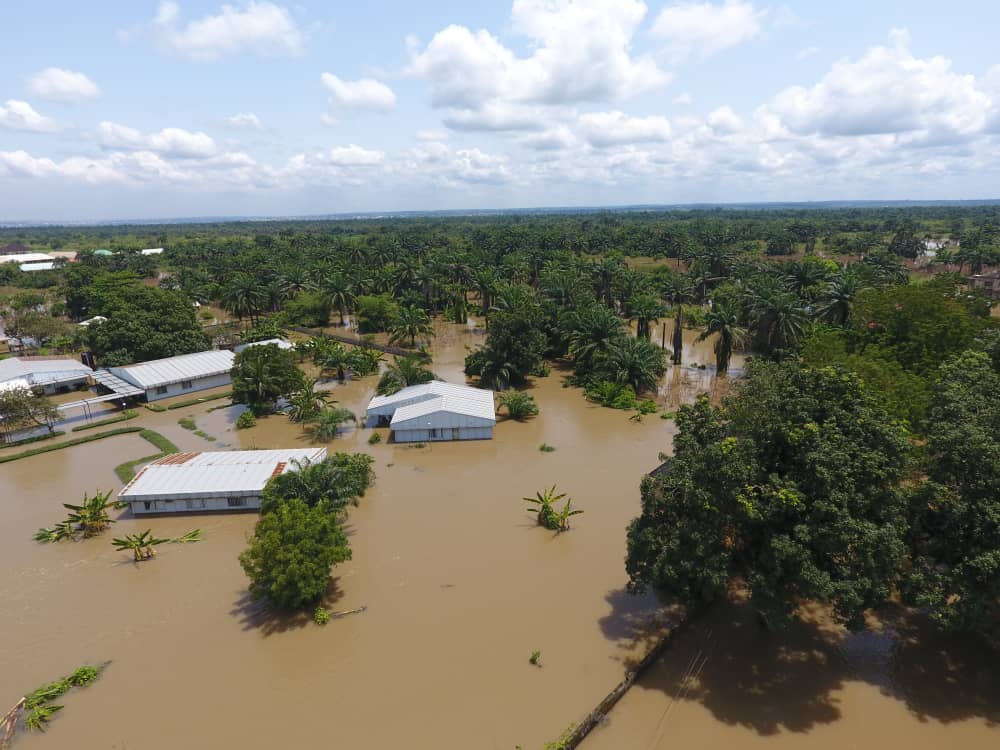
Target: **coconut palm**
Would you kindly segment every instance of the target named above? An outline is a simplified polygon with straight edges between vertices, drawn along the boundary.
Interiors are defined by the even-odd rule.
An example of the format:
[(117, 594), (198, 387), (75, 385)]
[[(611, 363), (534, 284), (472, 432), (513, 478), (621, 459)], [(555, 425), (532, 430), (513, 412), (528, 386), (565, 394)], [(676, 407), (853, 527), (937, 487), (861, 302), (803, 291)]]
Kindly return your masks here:
[(302, 422), (312, 420), (326, 405), (329, 398), (328, 394), (317, 389), (318, 379), (308, 379), (303, 382), (302, 387), (289, 398), (287, 412), (291, 420), (295, 422)]
[(611, 343), (597, 363), (597, 371), (603, 379), (623, 385), (631, 385), (636, 392), (655, 390), (660, 379), (665, 371), (665, 353), (661, 348), (644, 339), (624, 337)]
[(261, 310), (265, 308), (268, 300), (264, 286), (255, 278), (249, 274), (239, 273), (232, 277), (222, 290), (221, 303), (223, 308), (241, 320), (247, 316), (255, 324)]
[(758, 287), (758, 295), (750, 302), (750, 318), (756, 325), (759, 344), (764, 351), (771, 354), (794, 345), (801, 338), (807, 318), (807, 314), (798, 296), (791, 292), (775, 287)]
[(309, 433), (313, 440), (327, 442), (335, 438), (341, 425), (347, 422), (356, 422), (357, 418), (354, 413), (341, 407), (330, 406), (324, 408), (315, 416), (309, 429)]
[(427, 313), (421, 308), (414, 306), (408, 306), (400, 308), (395, 322), (390, 329), (389, 342), (393, 344), (402, 343), (408, 341), (411, 348), (415, 346), (417, 337), (434, 337), (434, 331)]
[(732, 351), (736, 348), (744, 347), (749, 332), (741, 325), (740, 313), (735, 304), (727, 300), (718, 302), (706, 313), (706, 326), (697, 341), (703, 341), (713, 334), (718, 336), (714, 346), (717, 374), (727, 374)]
[(523, 421), (529, 417), (534, 416), (538, 414), (538, 408), (533, 398), (530, 394), (520, 391), (509, 391), (501, 393), (497, 397), (498, 404), (496, 409), (506, 408), (510, 418), (519, 421)]
[(340, 326), (345, 326), (345, 313), (353, 306), (355, 299), (354, 287), (344, 274), (336, 273), (324, 278), (320, 283), (319, 288), (323, 301), (338, 312)]

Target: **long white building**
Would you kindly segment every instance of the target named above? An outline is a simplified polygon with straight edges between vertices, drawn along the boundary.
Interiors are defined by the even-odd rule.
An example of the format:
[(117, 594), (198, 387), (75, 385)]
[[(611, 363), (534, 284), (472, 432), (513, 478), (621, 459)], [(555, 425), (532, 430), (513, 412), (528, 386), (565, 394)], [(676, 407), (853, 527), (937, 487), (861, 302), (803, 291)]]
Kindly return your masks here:
[(374, 397), (369, 404), (366, 416), (366, 427), (390, 426), (395, 442), (422, 442), (479, 439), (491, 439), (496, 422), (494, 398), (492, 391), (438, 381), (403, 388), (395, 394)]
[(92, 373), (92, 369), (80, 361), (69, 357), (41, 357), (25, 356), (23, 357), (12, 357), (0, 360), (0, 390), (9, 388), (22, 387), (30, 389), (41, 388), (47, 395), (87, 384)]
[(119, 493), (118, 499), (129, 504), (135, 515), (151, 514), (259, 510), (264, 488), (271, 478), (325, 459), (327, 449), (322, 448), (174, 453), (144, 467)]
[(231, 373), (235, 355), (227, 350), (213, 350), (155, 360), (126, 366), (108, 368), (109, 372), (145, 392), (147, 401), (153, 401), (183, 394), (227, 385), (231, 383)]

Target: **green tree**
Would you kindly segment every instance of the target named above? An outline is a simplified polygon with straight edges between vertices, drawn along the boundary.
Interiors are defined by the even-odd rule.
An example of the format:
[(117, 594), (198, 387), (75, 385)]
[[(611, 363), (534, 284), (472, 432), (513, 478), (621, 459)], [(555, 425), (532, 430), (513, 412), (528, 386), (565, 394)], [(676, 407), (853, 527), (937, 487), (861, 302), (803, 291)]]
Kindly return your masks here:
[(748, 335), (747, 331), (741, 324), (741, 316), (735, 305), (730, 300), (721, 300), (712, 306), (705, 315), (705, 328), (699, 336), (697, 341), (703, 341), (713, 335), (717, 335), (714, 347), (716, 358), (716, 373), (723, 375), (728, 372), (731, 356), (734, 349), (741, 348), (745, 345)]
[(380, 379), (376, 387), (376, 392), (380, 395), (391, 395), (406, 387), (426, 383), (434, 380), (436, 376), (427, 366), (430, 361), (430, 356), (423, 352), (418, 352), (401, 357), (397, 356)]
[(300, 388), (288, 398), (287, 412), (291, 420), (295, 422), (304, 422), (309, 421), (316, 417), (328, 402), (330, 396), (326, 392), (318, 390), (316, 386), (318, 382), (316, 379), (304, 379)]
[(87, 538), (98, 535), (108, 528), (115, 520), (110, 518), (109, 511), (120, 507), (118, 503), (111, 499), (112, 491), (102, 492), (98, 491), (92, 496), (86, 493), (80, 505), (64, 503), (63, 507), (69, 511), (65, 520), (50, 528), (41, 528), (35, 535), (35, 540), (43, 543), (58, 541), (65, 539), (76, 539), (77, 535)]
[(46, 427), (51, 431), (52, 425), (60, 416), (60, 411), (43, 394), (24, 387), (19, 386), (0, 391), (0, 430), (10, 432), (37, 427)]
[(666, 312), (666, 308), (656, 295), (648, 293), (641, 293), (630, 299), (627, 306), (628, 319), (636, 321), (636, 335), (640, 338), (650, 339), (651, 329)]
[(364, 494), (375, 478), (373, 466), (374, 460), (371, 455), (360, 453), (351, 454), (338, 452), (328, 456), (324, 460), (300, 465), (296, 471), (288, 471), (273, 477), (265, 487), (261, 507), (261, 514), (269, 513), (286, 500), (298, 498), (312, 508), (324, 503), (331, 511), (339, 514), (345, 512), (349, 503), (356, 503)]
[(296, 365), (294, 354), (290, 351), (280, 349), (276, 344), (249, 347), (236, 355), (232, 372), (232, 401), (246, 404), (256, 416), (272, 411), (278, 399), (289, 396), (302, 389), (303, 375)]
[(623, 337), (611, 343), (596, 363), (597, 378), (623, 385), (631, 385), (636, 392), (655, 391), (659, 382), (665, 371), (665, 352), (658, 346), (644, 339), (628, 337)]
[(673, 307), (675, 318), (672, 334), (672, 363), (678, 365), (682, 363), (683, 337), (683, 320), (684, 306), (693, 300), (694, 289), (690, 279), (673, 273), (663, 282), (661, 290), (662, 297)]
[(352, 558), (347, 538), (337, 517), (323, 501), (312, 508), (300, 499), (292, 498), (281, 503), (258, 521), (248, 547), (240, 556), (240, 563), (250, 581), (250, 591), (255, 597), (264, 598), (282, 609), (300, 609), (314, 603), (324, 595), (328, 587), (332, 566)]
[[(583, 513), (582, 510), (572, 508), (572, 500), (564, 493), (557, 493), (555, 484), (551, 487), (536, 493), (535, 497), (524, 497), (523, 500), (529, 504), (527, 511), (536, 515), (537, 523), (547, 529), (559, 532), (570, 530), (569, 518)], [(554, 506), (559, 502), (564, 500), (563, 509), (558, 509)]]
[(834, 368), (810, 370), (793, 363), (754, 362), (748, 368), (747, 379), (722, 409), (713, 407), (705, 397), (679, 411), (673, 457), (666, 472), (642, 480), (642, 514), (629, 527), (626, 565), (634, 591), (653, 586), (690, 601), (722, 595), (732, 579), (745, 580), (759, 609), (778, 622), (788, 617), (803, 600), (829, 603), (838, 620), (859, 628), (865, 610), (889, 598), (905, 551), (906, 504), (899, 487), (910, 451), (904, 431), (853, 375)]
[(357, 422), (357, 417), (350, 411), (342, 407), (328, 406), (319, 411), (310, 421), (309, 432), (313, 440), (327, 442), (335, 438), (341, 426), (347, 422)]
[(397, 316), (390, 329), (389, 342), (395, 344), (408, 342), (411, 348), (415, 346), (417, 337), (429, 338), (434, 336), (434, 329), (426, 312), (421, 308), (414, 306), (406, 306), (399, 309)]
[(358, 328), (361, 333), (370, 333), (388, 331), (392, 329), (399, 316), (400, 308), (388, 293), (375, 296), (371, 295), (357, 297)]
[(497, 395), (497, 409), (506, 408), (510, 418), (519, 421), (523, 421), (529, 417), (537, 415), (539, 412), (537, 405), (531, 395), (522, 391), (506, 391)]
[(1000, 639), (1000, 452), (1000, 375), (985, 352), (963, 353), (941, 367), (927, 423), (927, 480), (913, 492), (910, 543), (912, 560), (905, 577), (904, 592), (912, 603), (928, 609), (935, 620), (949, 630), (975, 630)]

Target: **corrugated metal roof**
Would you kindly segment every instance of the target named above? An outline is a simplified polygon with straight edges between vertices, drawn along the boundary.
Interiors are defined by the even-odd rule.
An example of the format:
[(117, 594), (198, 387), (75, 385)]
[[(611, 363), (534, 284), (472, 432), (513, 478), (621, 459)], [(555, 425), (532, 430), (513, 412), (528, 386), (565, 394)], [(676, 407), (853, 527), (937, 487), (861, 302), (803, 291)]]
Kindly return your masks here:
[(125, 501), (164, 499), (187, 499), (203, 497), (235, 497), (259, 494), (271, 477), (279, 473), (298, 470), (299, 465), (323, 460), (326, 455), (326, 448), (243, 451), (196, 452), (171, 454), (145, 467), (119, 494), (119, 498)]
[(0, 264), (11, 262), (23, 263), (31, 263), (51, 261), (55, 259), (53, 256), (43, 253), (29, 252), (30, 253), (6, 254), (0, 255)]
[(292, 344), (286, 340), (281, 338), (271, 338), (273, 339), (262, 340), (238, 345), (233, 349), (237, 354), (250, 347), (268, 345), (276, 345), (279, 349), (288, 350), (294, 348)]
[(122, 367), (108, 368), (110, 372), (144, 389), (231, 372), (233, 366), (234, 354), (227, 350), (212, 350), (162, 359)]
[(495, 406), (492, 392), (478, 389), (467, 389), (476, 393), (470, 397), (450, 395), (441, 396), (398, 408), (395, 412), (390, 425), (393, 429), (406, 428), (413, 428), (417, 426), (437, 427), (485, 426), (495, 424)]
[(54, 262), (37, 262), (33, 263), (24, 263), (19, 266), (19, 269), (23, 272), (28, 272), (46, 270), (52, 270), (56, 267)]
[(368, 406), (368, 413), (388, 415), (402, 407), (440, 397), (449, 396), (474, 400), (479, 399), (486, 400), (482, 394), (486, 394), (492, 404), (492, 392), (464, 385), (454, 384), (436, 380), (428, 383), (406, 387), (391, 395), (373, 397)]
[(39, 385), (78, 378), (91, 373), (91, 369), (80, 361), (66, 357), (12, 357), (0, 360), (0, 382), (16, 379), (25, 379), (32, 385)]

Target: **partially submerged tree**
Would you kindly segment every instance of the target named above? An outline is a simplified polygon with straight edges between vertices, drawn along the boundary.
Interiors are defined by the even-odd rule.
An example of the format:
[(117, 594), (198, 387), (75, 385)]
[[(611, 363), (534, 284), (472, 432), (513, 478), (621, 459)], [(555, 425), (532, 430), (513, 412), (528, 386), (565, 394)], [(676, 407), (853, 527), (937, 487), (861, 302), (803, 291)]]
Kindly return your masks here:
[(436, 376), (427, 366), (431, 362), (430, 357), (424, 350), (404, 356), (397, 356), (393, 362), (379, 380), (376, 391), (379, 395), (391, 395), (406, 387), (426, 383), (434, 380)]
[(327, 590), (333, 565), (351, 559), (350, 546), (338, 518), (325, 501), (311, 507), (297, 497), (281, 502), (269, 513), (262, 515), (256, 526), (248, 547), (240, 556), (240, 563), (250, 581), (250, 591), (256, 597), (265, 598), (278, 607), (285, 609), (298, 609), (315, 603)]
[(339, 452), (328, 456), (321, 461), (299, 465), (296, 471), (289, 471), (273, 477), (265, 488), (261, 505), (261, 513), (266, 514), (273, 511), (283, 502), (294, 498), (301, 500), (311, 507), (325, 503), (333, 512), (342, 513), (350, 503), (356, 503), (364, 494), (374, 480), (373, 457), (363, 453), (350, 454)]
[[(555, 484), (551, 487), (536, 493), (535, 497), (524, 497), (523, 500), (531, 505), (526, 511), (536, 514), (537, 523), (547, 529), (559, 532), (570, 530), (569, 518), (583, 513), (582, 510), (572, 508), (572, 500), (564, 493), (557, 493)], [(557, 502), (565, 500), (561, 509), (555, 508)]]
[(111, 499), (112, 491), (102, 492), (98, 491), (92, 496), (85, 493), (83, 503), (79, 505), (64, 503), (63, 505), (69, 512), (66, 519), (52, 527), (39, 529), (34, 536), (35, 540), (44, 543), (64, 540), (65, 539), (90, 538), (103, 532), (115, 521), (109, 517), (109, 510), (121, 508), (125, 506)]
[(529, 417), (537, 415), (539, 412), (537, 405), (531, 395), (522, 391), (506, 391), (497, 395), (497, 409), (506, 408), (510, 418), (519, 421), (523, 421)]
[(59, 418), (59, 410), (43, 395), (25, 387), (15, 387), (0, 391), (0, 431), (8, 432), (39, 427), (47, 427), (50, 431), (52, 423)]
[(158, 538), (153, 536), (151, 530), (146, 530), (140, 533), (130, 534), (120, 538), (114, 538), (111, 543), (116, 549), (124, 551), (131, 551), (136, 562), (152, 559), (155, 555), (155, 547), (167, 543), (190, 543), (201, 541), (202, 535), (200, 529), (195, 529), (177, 538)]
[(354, 413), (344, 408), (335, 406), (326, 406), (310, 420), (309, 432), (313, 440), (326, 442), (334, 439), (341, 426), (347, 422), (356, 422), (357, 418)]
[(294, 354), (290, 351), (280, 349), (276, 344), (252, 346), (236, 355), (232, 372), (232, 401), (245, 404), (257, 415), (273, 411), (275, 404), (280, 398), (289, 396), (302, 388), (303, 376), (296, 364)]

